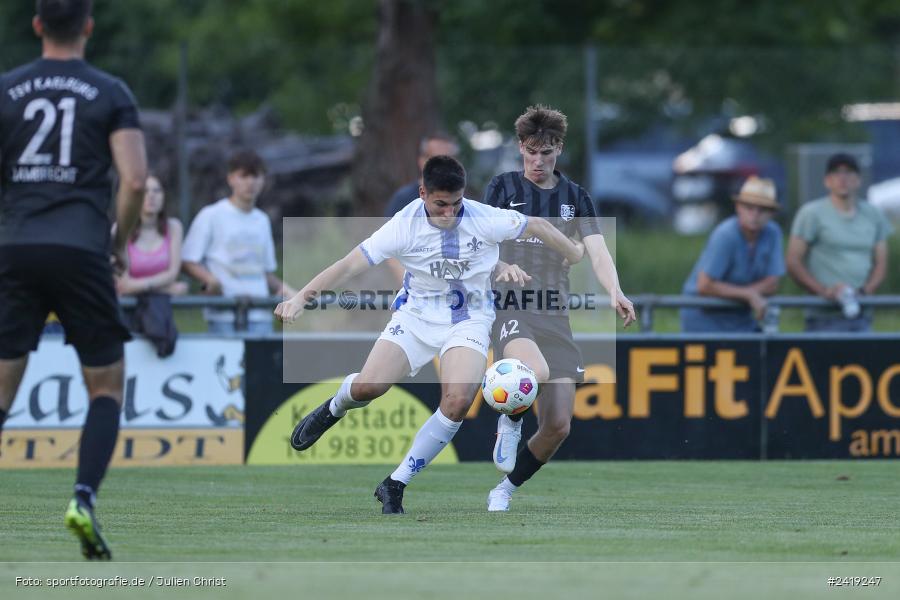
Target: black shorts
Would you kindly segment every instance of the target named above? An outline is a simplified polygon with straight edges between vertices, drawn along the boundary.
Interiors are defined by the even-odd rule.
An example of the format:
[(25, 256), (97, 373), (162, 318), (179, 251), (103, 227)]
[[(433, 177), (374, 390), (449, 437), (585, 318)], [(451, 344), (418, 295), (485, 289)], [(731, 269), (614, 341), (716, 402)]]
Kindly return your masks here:
[(68, 246), (36, 245), (0, 245), (0, 359), (17, 359), (36, 349), (49, 312), (56, 312), (65, 332), (66, 342), (74, 346), (83, 366), (102, 367), (120, 360), (124, 353), (124, 342), (131, 339), (116, 297), (111, 265), (107, 256)]
[(577, 383), (582, 383), (584, 379), (584, 365), (580, 350), (574, 341), (568, 317), (540, 315), (525, 311), (497, 311), (492, 330), (492, 339), (495, 360), (502, 358), (505, 345), (514, 339), (525, 338), (533, 340), (539, 348), (549, 367), (549, 376), (551, 380), (566, 377), (573, 379)]

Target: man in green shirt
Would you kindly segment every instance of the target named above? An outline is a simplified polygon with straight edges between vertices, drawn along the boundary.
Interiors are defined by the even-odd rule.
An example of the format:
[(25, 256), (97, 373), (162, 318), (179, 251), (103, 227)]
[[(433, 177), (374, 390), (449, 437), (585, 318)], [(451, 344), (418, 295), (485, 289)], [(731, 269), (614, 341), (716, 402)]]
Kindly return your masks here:
[(808, 202), (799, 209), (793, 222), (786, 260), (788, 272), (798, 283), (810, 292), (836, 302), (836, 308), (821, 308), (808, 310), (806, 314), (806, 331), (869, 331), (872, 318), (870, 310), (859, 313), (854, 296), (874, 294), (884, 279), (887, 268), (887, 236), (894, 231), (879, 210), (856, 197), (861, 183), (858, 162), (849, 154), (835, 154), (828, 159), (824, 181), (830, 196)]

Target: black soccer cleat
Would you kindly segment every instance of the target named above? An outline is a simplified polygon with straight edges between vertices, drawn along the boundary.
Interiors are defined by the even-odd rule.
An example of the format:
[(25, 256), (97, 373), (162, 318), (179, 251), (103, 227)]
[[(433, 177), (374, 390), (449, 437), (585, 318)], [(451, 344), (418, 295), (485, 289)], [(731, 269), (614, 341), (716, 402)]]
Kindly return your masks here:
[(404, 514), (405, 512), (402, 506), (403, 495), (406, 484), (393, 480), (389, 476), (379, 484), (374, 493), (375, 498), (379, 500), (383, 505), (382, 510), (382, 514)]
[(307, 414), (296, 426), (293, 431), (290, 441), (291, 445), (295, 450), (300, 451), (307, 449), (311, 446), (330, 428), (339, 421), (341, 417), (335, 417), (331, 412), (329, 407), (331, 400), (330, 398), (321, 405)]
[(89, 560), (111, 560), (111, 554), (108, 544), (102, 535), (91, 506), (76, 496), (69, 503), (64, 520), (66, 527), (80, 540), (82, 555)]

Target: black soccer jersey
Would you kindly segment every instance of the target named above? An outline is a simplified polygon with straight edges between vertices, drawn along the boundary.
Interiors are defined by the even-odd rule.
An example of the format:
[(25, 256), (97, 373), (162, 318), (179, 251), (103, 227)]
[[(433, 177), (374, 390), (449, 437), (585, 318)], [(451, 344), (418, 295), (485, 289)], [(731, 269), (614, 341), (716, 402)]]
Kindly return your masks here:
[[(584, 189), (555, 170), (559, 181), (553, 189), (543, 189), (525, 178), (523, 172), (508, 172), (493, 177), (484, 194), (483, 202), (492, 206), (519, 211), (527, 215), (541, 217), (547, 220), (568, 237), (573, 238), (603, 233), (590, 197)], [(517, 264), (533, 278), (524, 287), (545, 299), (556, 300), (548, 310), (548, 302), (530, 302), (524, 309), (539, 314), (568, 314), (558, 307), (567, 307), (569, 290), (568, 267), (563, 267), (564, 256), (547, 247), (537, 237), (503, 242), (500, 249), (500, 260), (509, 264)], [(500, 294), (501, 308), (516, 308), (507, 299), (507, 292), (515, 291), (518, 299), (522, 298), (522, 287), (506, 284), (495, 284)]]
[(137, 107), (132, 93), (123, 82), (81, 60), (50, 60), (42, 58), (0, 75), (0, 244), (55, 244), (82, 248), (93, 252), (108, 253), (110, 232), (108, 210), (112, 195), (109, 174), (112, 159), (108, 136), (116, 130), (139, 127)]

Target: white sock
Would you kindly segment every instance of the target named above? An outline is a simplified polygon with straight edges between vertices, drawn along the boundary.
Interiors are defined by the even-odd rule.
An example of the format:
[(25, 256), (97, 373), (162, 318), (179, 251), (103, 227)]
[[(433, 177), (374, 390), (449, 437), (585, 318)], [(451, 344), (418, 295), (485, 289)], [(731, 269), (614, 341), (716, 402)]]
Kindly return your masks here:
[(511, 494), (513, 492), (520, 487), (513, 484), (509, 481), (508, 477), (505, 477), (496, 487), (496, 489), (500, 489), (505, 490)]
[(461, 426), (462, 422), (455, 422), (444, 416), (439, 409), (426, 421), (417, 433), (407, 457), (390, 476), (393, 480), (408, 484), (414, 475), (430, 463), (451, 440)]
[(350, 392), (352, 383), (360, 373), (352, 373), (345, 378), (330, 404), (330, 411), (334, 417), (343, 417), (349, 409), (360, 408), (368, 405), (370, 401), (357, 401), (353, 399)]

